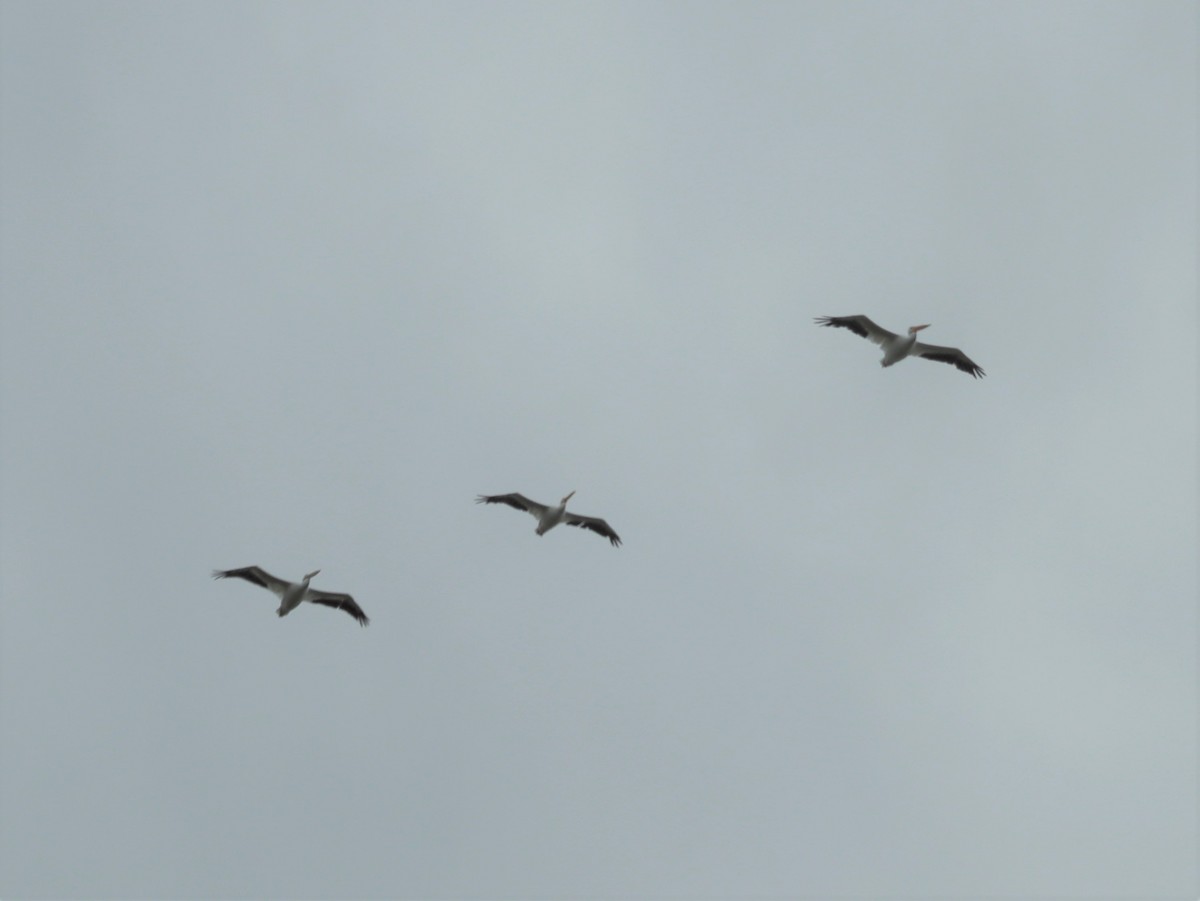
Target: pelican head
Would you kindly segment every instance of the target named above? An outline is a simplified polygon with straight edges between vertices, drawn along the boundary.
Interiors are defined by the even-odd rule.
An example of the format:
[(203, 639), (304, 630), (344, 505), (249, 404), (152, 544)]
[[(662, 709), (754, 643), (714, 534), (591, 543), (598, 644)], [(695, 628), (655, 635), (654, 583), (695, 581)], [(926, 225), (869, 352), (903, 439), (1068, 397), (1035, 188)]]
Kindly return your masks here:
[(909, 328), (909, 334), (914, 335), (920, 330), (928, 328), (930, 324), (924, 324), (920, 325), (914, 325)]
[(576, 492), (574, 489), (573, 491), (564, 497), (563, 497), (561, 502), (564, 507), (570, 499)]
[(315, 575), (319, 574), (320, 570), (319, 569), (311, 572), (305, 575), (303, 581), (307, 582), (312, 579)]

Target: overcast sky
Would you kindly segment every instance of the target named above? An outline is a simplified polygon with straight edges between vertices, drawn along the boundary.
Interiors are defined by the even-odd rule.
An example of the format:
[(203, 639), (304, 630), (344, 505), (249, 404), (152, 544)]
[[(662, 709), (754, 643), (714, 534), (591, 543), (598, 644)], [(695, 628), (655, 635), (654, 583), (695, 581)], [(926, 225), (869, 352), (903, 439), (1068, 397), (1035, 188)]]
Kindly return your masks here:
[[(1197, 5), (1191, 2), (1039, 3), (5, 3), (0, 14), (0, 377), (0, 896), (9, 897), (279, 898), (1194, 897), (1197, 893)], [(813, 316), (859, 314), (967, 351), (987, 378), (919, 359), (881, 370), (878, 348)], [(251, 564), (357, 597), (372, 625), (308, 604), (281, 620), (268, 592), (208, 572)], [(573, 511), (607, 517), (625, 546), (567, 527), (537, 537), (529, 515), (472, 503), (475, 494), (518, 491), (551, 502), (574, 489)]]

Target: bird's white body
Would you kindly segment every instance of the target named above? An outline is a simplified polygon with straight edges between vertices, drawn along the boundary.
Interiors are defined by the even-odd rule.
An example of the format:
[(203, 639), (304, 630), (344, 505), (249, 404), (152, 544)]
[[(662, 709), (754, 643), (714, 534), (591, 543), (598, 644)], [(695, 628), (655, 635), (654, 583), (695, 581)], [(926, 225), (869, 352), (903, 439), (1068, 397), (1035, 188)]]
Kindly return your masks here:
[(564, 520), (566, 511), (566, 502), (572, 495), (568, 495), (560, 504), (554, 507), (547, 507), (541, 514), (535, 532), (539, 535), (543, 535), (549, 530), (560, 524)]
[(280, 597), (281, 603), (276, 612), (281, 617), (285, 616), (310, 597), (311, 591), (309, 584), (311, 579), (318, 574), (319, 570), (305, 575), (301, 582), (295, 583), (289, 583), (284, 587), (269, 588)]
[(893, 365), (909, 356), (917, 340), (916, 331), (910, 331), (909, 333), (895, 336), (891, 339), (886, 339), (883, 343), (883, 355), (880, 366), (887, 367)]

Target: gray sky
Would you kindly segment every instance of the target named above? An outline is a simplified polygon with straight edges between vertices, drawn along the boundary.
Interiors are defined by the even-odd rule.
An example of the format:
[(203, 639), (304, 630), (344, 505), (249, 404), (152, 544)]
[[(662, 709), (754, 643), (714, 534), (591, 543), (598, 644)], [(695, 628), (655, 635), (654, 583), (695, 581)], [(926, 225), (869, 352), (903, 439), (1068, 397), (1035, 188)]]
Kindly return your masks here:
[[(840, 4), (5, 4), (1, 13), (0, 410), (0, 894), (6, 897), (1019, 897), (1196, 895), (1197, 6), (1191, 2)], [(928, 341), (963, 347), (989, 374), (983, 381), (923, 360), (881, 370), (875, 346), (811, 318), (864, 312), (893, 330), (929, 321)], [(355, 595), (373, 621), (365, 631), (339, 612), (307, 606), (281, 621), (267, 592), (207, 573), (249, 564)], [(608, 518), (625, 547), (564, 527), (539, 538), (528, 515), (471, 503), (480, 491), (554, 500), (575, 488), (572, 509)]]

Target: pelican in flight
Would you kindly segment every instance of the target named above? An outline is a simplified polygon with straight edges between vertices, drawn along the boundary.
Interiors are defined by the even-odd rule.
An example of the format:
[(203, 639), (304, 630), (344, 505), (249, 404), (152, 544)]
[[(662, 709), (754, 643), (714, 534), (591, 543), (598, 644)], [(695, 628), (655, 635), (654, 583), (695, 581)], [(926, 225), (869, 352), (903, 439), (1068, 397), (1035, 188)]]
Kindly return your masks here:
[(575, 490), (562, 498), (559, 505), (553, 507), (533, 501), (518, 493), (491, 496), (479, 495), (476, 499), (476, 503), (501, 503), (529, 513), (539, 520), (535, 531), (539, 536), (561, 523), (590, 530), (609, 539), (613, 546), (621, 546), (621, 540), (617, 534), (604, 519), (566, 512), (566, 503), (574, 495)]
[(888, 367), (909, 356), (916, 356), (951, 364), (976, 378), (985, 375), (984, 371), (959, 349), (927, 344), (917, 341), (917, 332), (928, 327), (928, 324), (911, 326), (904, 337), (880, 327), (865, 315), (854, 315), (842, 317), (821, 317), (814, 319), (819, 325), (845, 328), (881, 346), (883, 350), (881, 366)]
[(369, 619), (350, 594), (329, 592), (311, 588), (309, 582), (320, 570), (309, 572), (300, 582), (292, 583), (274, 576), (256, 565), (227, 571), (214, 570), (212, 574), (214, 579), (237, 577), (267, 589), (280, 598), (281, 603), (277, 611), (278, 617), (284, 617), (302, 603), (306, 601), (344, 610), (356, 619), (362, 627), (368, 626)]

